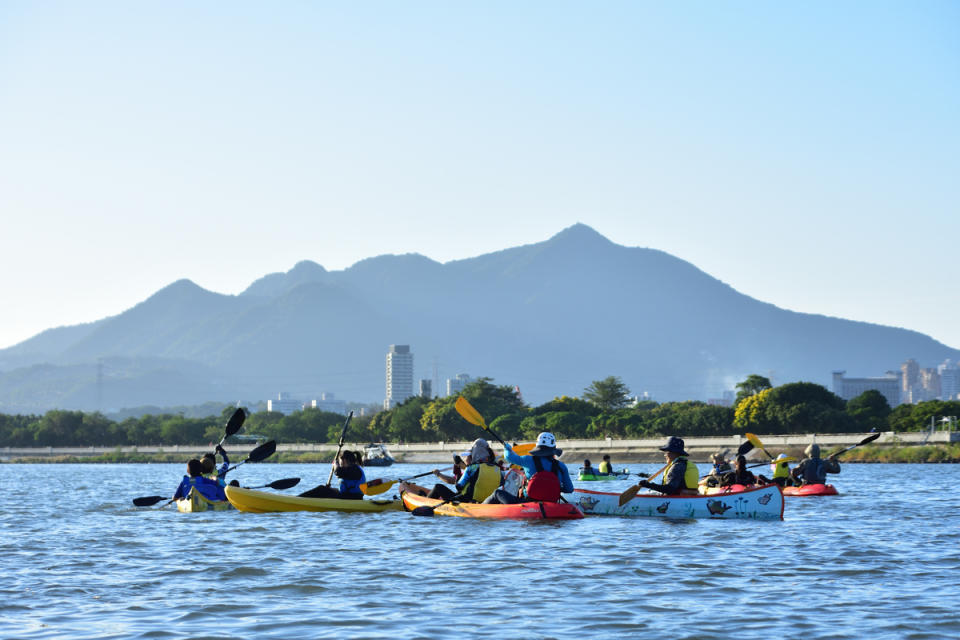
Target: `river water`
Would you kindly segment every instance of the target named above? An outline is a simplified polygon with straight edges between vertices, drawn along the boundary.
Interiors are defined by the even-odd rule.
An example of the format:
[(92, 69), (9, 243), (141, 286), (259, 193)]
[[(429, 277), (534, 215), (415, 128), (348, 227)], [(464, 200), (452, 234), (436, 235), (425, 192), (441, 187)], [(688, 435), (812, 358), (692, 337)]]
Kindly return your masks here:
[[(846, 465), (834, 481), (842, 496), (787, 499), (783, 521), (666, 520), (593, 516), (575, 522), (519, 522), (417, 517), (405, 512), (374, 514), (308, 513), (262, 514), (219, 512), (180, 515), (174, 509), (132, 508), (133, 496), (173, 494), (184, 465), (6, 465), (0, 465), (3, 508), (0, 518), (1, 597), (0, 638), (450, 638), (454, 636), (512, 638), (866, 638), (960, 638), (960, 511), (951, 490), (960, 480), (960, 465)], [(327, 480), (328, 466), (314, 464), (246, 464), (231, 474), (248, 487), (291, 476), (305, 479), (291, 494)], [(400, 464), (386, 469), (368, 469), (368, 477), (399, 477), (427, 470), (433, 465)], [(579, 485), (622, 492), (628, 481)], [(630, 469), (652, 471), (655, 465), (632, 465)]]

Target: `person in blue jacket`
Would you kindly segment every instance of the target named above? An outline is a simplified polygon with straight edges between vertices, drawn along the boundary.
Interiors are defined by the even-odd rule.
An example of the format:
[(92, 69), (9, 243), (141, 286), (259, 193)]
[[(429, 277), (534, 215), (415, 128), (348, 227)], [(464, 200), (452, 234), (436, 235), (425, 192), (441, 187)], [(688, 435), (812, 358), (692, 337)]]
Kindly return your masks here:
[(174, 495), (174, 499), (183, 499), (188, 497), (190, 492), (191, 488), (196, 488), (200, 494), (212, 501), (218, 501), (227, 500), (223, 489), (216, 481), (203, 476), (203, 463), (198, 459), (190, 459), (187, 464), (187, 472), (177, 489)]
[(363, 499), (364, 495), (359, 485), (366, 483), (365, 473), (359, 462), (359, 458), (354, 451), (344, 450), (334, 464), (334, 473), (340, 480), (339, 489), (324, 485), (320, 485), (300, 494), (299, 497), (327, 498), (356, 499)]
[(528, 479), (522, 498), (499, 489), (484, 502), (489, 503), (513, 504), (525, 500), (532, 500), (548, 502), (559, 502), (561, 493), (573, 492), (574, 487), (566, 465), (557, 459), (563, 452), (557, 447), (554, 435), (548, 432), (543, 432), (538, 435), (536, 446), (525, 456), (518, 456), (506, 443), (504, 457), (507, 462), (523, 467)]

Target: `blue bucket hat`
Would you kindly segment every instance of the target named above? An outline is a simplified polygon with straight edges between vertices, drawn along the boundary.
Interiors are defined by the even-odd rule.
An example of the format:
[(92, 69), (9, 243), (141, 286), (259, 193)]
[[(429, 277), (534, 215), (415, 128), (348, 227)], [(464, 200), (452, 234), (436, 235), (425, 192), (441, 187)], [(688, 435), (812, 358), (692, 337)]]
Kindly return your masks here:
[(682, 456), (690, 456), (685, 450), (685, 445), (683, 439), (672, 435), (668, 440), (666, 445), (659, 447), (660, 450), (666, 452), (670, 452), (678, 454)]

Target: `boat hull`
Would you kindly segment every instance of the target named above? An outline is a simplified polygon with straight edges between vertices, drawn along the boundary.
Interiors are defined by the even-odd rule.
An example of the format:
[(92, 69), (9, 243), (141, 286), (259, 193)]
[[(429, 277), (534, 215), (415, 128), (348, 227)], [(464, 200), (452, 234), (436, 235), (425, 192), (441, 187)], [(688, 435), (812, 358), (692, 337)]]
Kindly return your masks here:
[(188, 513), (210, 511), (225, 511), (232, 510), (235, 508), (227, 501), (211, 501), (197, 491), (196, 488), (192, 488), (187, 498), (176, 501), (178, 511), (182, 513)]
[(628, 472), (616, 472), (614, 473), (605, 475), (601, 474), (587, 474), (579, 473), (577, 477), (578, 481), (609, 481), (626, 479), (631, 474)]
[(580, 489), (563, 495), (569, 502), (578, 506), (588, 515), (612, 515), (636, 517), (689, 518), (782, 520), (784, 501), (780, 488), (776, 485), (768, 485), (761, 487), (750, 487), (742, 491), (714, 496), (691, 495), (669, 496), (658, 494), (639, 494), (622, 506), (618, 505), (620, 494)]
[(799, 487), (785, 487), (782, 493), (786, 496), (826, 496), (839, 495), (837, 489), (831, 484), (809, 484)]
[(452, 503), (441, 505), (442, 500), (429, 498), (406, 492), (401, 495), (405, 507), (411, 511), (418, 507), (437, 507), (434, 512), (437, 515), (472, 518), (495, 519), (581, 519), (585, 516), (582, 511), (573, 504), (555, 503), (528, 502), (516, 504), (498, 504)]
[(310, 498), (280, 494), (229, 486), (225, 490), (230, 504), (240, 511), (260, 513), (305, 511), (318, 512), (332, 511), (355, 512), (369, 512), (398, 511), (404, 509), (400, 500), (355, 500), (336, 498)]

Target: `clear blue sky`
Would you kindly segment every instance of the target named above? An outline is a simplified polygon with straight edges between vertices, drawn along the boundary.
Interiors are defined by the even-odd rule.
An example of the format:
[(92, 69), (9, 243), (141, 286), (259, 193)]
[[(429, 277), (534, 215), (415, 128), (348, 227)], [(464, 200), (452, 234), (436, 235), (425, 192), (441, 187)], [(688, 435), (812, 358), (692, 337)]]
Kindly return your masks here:
[(788, 309), (911, 328), (960, 349), (960, 2), (340, 2), (6, 2), (0, 5), (0, 347), (10, 346), (47, 328), (90, 321), (122, 312), (174, 280), (186, 277), (211, 290), (236, 294), (257, 278), (309, 258), (334, 271), (378, 254), (417, 252), (442, 262), (541, 241), (579, 220), (621, 245), (657, 248), (684, 259), (746, 294)]

